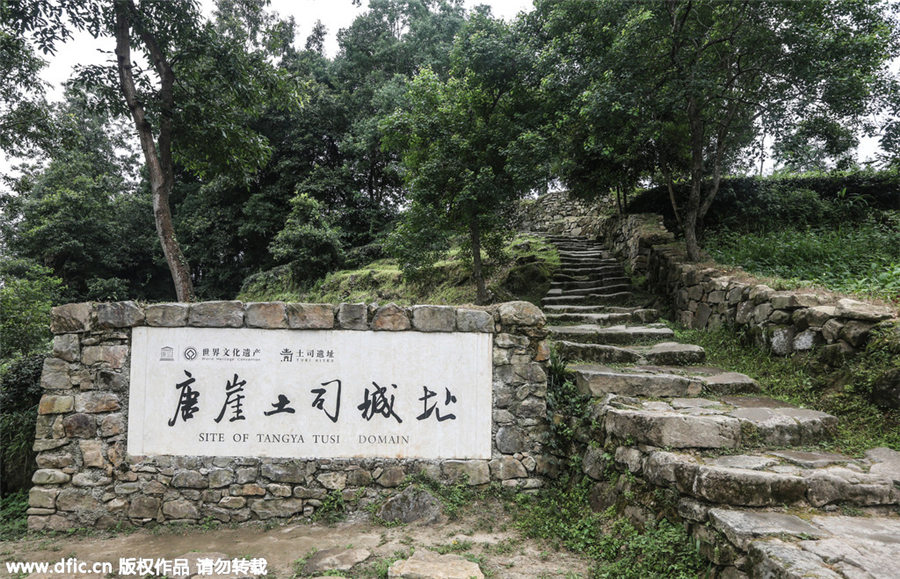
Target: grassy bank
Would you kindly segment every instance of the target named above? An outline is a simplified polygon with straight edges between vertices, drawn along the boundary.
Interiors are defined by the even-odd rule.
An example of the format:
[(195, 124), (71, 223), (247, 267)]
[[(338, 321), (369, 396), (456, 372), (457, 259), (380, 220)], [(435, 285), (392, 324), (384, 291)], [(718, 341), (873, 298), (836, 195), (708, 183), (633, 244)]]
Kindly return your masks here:
[[(274, 271), (249, 279), (238, 298), (245, 301), (297, 301), (315, 303), (362, 302), (394, 302), (401, 305), (421, 303), (438, 304), (467, 304), (476, 302), (475, 288), (471, 268), (458, 249), (453, 249), (447, 258), (432, 265), (427, 272), (413, 280), (404, 275), (396, 261), (391, 259), (376, 260), (361, 268), (333, 272), (309, 288), (300, 288), (293, 286), (286, 271)], [(502, 250), (499, 256), (492, 259), (485, 255), (486, 284), (494, 301), (524, 300), (538, 303), (549, 287), (550, 278), (559, 266), (559, 259), (554, 247), (539, 237), (520, 235), (511, 240)]]

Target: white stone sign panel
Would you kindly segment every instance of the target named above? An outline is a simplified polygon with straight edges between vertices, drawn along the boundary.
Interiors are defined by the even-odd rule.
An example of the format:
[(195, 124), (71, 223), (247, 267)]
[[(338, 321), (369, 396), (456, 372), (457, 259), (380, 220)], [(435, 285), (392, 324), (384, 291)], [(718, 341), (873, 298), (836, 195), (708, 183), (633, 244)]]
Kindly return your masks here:
[(133, 331), (129, 407), (128, 451), (132, 456), (182, 455), (314, 458), (357, 458), (488, 459), (491, 455), (492, 391), (492, 335), (484, 333), (451, 333), (134, 327)]

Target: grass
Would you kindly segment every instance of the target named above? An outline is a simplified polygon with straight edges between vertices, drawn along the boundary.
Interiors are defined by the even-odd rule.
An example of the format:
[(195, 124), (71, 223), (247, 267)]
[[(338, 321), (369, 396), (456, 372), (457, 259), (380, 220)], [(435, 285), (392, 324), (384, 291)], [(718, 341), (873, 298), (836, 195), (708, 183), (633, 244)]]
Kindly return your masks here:
[(28, 494), (25, 490), (21, 490), (0, 499), (0, 541), (7, 541), (16, 540), (27, 534), (27, 519), (26, 512), (28, 508)]
[[(275, 274), (260, 277), (264, 282), (247, 284), (237, 299), (248, 301), (269, 301), (274, 300), (328, 303), (349, 302), (394, 302), (400, 305), (410, 305), (419, 303), (440, 304), (470, 304), (476, 302), (475, 287), (470, 266), (457, 248), (449, 252), (446, 258), (433, 264), (428, 275), (413, 280), (404, 275), (396, 261), (392, 259), (379, 259), (359, 269), (337, 271), (316, 282), (312, 287), (302, 290), (290, 287), (288, 282), (279, 283)], [(519, 299), (538, 303), (549, 287), (550, 278), (559, 264), (559, 258), (554, 247), (541, 237), (519, 235), (510, 241), (502, 251), (499, 259), (491, 260), (485, 255), (486, 284), (497, 302)]]
[(610, 512), (601, 514), (593, 512), (589, 503), (589, 498), (592, 482), (585, 478), (574, 482), (564, 475), (558, 484), (537, 495), (517, 495), (517, 525), (526, 536), (546, 539), (554, 549), (564, 548), (588, 556), (596, 562), (591, 577), (631, 579), (654, 577), (679, 578), (697, 577), (707, 566), (684, 529), (663, 519), (647, 523), (641, 530), (624, 518), (617, 518)]
[(748, 340), (728, 329), (712, 331), (678, 329), (676, 333), (678, 341), (700, 345), (706, 350), (707, 364), (746, 374), (757, 381), (765, 395), (790, 402), (797, 405), (830, 413), (839, 419), (837, 432), (833, 440), (821, 443), (823, 449), (858, 456), (871, 448), (883, 446), (900, 451), (900, 411), (880, 408), (868, 399), (873, 381), (886, 370), (898, 363), (896, 345), (876, 331), (865, 351), (846, 362), (843, 367), (835, 371), (820, 364), (814, 354), (807, 355), (797, 354), (785, 357), (775, 356), (756, 348), (747, 346)]
[(856, 223), (848, 223), (835, 226), (797, 229), (786, 226), (776, 230), (761, 232), (743, 232), (724, 230), (708, 234), (704, 241), (705, 250), (719, 263), (731, 266), (739, 266), (751, 274), (781, 278), (781, 286), (787, 289), (809, 285), (821, 286), (833, 291), (900, 302), (900, 212), (893, 211)]

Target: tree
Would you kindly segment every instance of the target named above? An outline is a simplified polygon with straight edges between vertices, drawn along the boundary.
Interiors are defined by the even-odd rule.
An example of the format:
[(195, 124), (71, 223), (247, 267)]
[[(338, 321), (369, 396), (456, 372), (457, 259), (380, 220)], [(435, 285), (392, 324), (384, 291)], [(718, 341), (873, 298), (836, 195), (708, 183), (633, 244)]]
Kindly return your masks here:
[(66, 101), (52, 107), (49, 118), (54, 127), (55, 138), (42, 149), (43, 165), (21, 167), (23, 175), (13, 183), (13, 193), (0, 196), (3, 218), (0, 222), (0, 239), (10, 255), (38, 263), (49, 269), (67, 285), (60, 297), (70, 301), (122, 299), (129, 297), (149, 299), (171, 299), (171, 291), (165, 287), (165, 268), (160, 266), (162, 255), (152, 228), (150, 193), (137, 181), (138, 160), (127, 151), (127, 128), (114, 125), (86, 110), (86, 96), (70, 89), (66, 94)]
[[(690, 260), (699, 260), (698, 225), (716, 197), (723, 173), (764, 126), (769, 134), (789, 131), (795, 119), (813, 116), (841, 123), (861, 119), (873, 102), (872, 95), (886, 74), (885, 62), (897, 47), (890, 7), (886, 2), (868, 2), (812, 0), (806, 2), (683, 0), (620, 2), (613, 0), (543, 0), (537, 5), (547, 24), (556, 26), (547, 49), (584, 87), (571, 99), (570, 110), (599, 128), (619, 122), (622, 130), (612, 136), (596, 132), (587, 141), (591, 147), (606, 146), (635, 173), (661, 178), (670, 184), (682, 178), (690, 184), (688, 197), (679, 211)], [(569, 30), (590, 23), (599, 30), (596, 44), (568, 32), (559, 22), (568, 22)], [(623, 135), (639, 149), (622, 145)]]
[[(530, 93), (523, 74), (531, 67), (526, 54), (522, 52), (518, 31), (484, 13), (475, 13), (454, 43), (449, 78), (443, 81), (433, 70), (426, 68), (415, 77), (409, 89), (407, 106), (392, 117), (388, 124), (390, 132), (386, 143), (402, 152), (410, 205), (406, 217), (407, 224), (398, 228), (398, 234), (440, 238), (443, 232), (465, 233), (479, 304), (488, 300), (483, 274), (482, 249), (486, 238), (497, 233), (511, 202), (531, 190), (536, 181), (533, 160), (525, 153), (534, 135), (530, 130)], [(400, 239), (394, 247), (410, 247)]]
[[(250, 128), (249, 121), (259, 116), (271, 102), (280, 102), (284, 107), (298, 104), (295, 87), (276, 71), (270, 59), (272, 47), (283, 47), (293, 23), (270, 25), (273, 21), (263, 16), (265, 4), (262, 0), (220, 0), (218, 23), (203, 22), (197, 1), (170, 2), (154, 0), (4, 0), (4, 12), (21, 38), (30, 33), (41, 48), (49, 52), (74, 29), (85, 30), (96, 36), (111, 34), (115, 40), (116, 65), (83, 67), (76, 82), (93, 90), (97, 110), (130, 116), (140, 142), (152, 194), (155, 226), (180, 301), (193, 300), (192, 275), (173, 228), (170, 200), (179, 164), (201, 178), (213, 172), (250, 173), (258, 169), (271, 151), (266, 140)], [(135, 62), (132, 51), (137, 51), (150, 66), (147, 71)]]

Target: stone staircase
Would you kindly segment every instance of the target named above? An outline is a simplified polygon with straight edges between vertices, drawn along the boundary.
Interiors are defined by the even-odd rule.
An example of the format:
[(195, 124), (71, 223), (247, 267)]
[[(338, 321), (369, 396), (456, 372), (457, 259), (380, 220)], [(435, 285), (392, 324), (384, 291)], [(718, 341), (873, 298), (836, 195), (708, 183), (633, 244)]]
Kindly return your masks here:
[[(900, 453), (887, 449), (872, 449), (863, 460), (819, 451), (811, 447), (831, 437), (837, 425), (836, 417), (761, 396), (756, 382), (746, 375), (704, 365), (705, 353), (699, 346), (674, 342), (674, 334), (630, 281), (620, 263), (596, 241), (570, 237), (548, 237), (559, 251), (562, 266), (542, 303), (557, 353), (566, 360), (580, 391), (598, 400), (592, 416), (600, 441), (588, 449), (583, 460), (584, 472), (598, 481), (595, 491), (595, 507), (604, 508), (628, 492), (631, 479), (677, 494), (677, 512), (714, 566), (713, 577), (900, 577), (900, 516)], [(631, 475), (609, 484), (608, 467)]]

